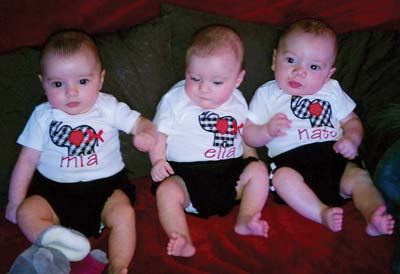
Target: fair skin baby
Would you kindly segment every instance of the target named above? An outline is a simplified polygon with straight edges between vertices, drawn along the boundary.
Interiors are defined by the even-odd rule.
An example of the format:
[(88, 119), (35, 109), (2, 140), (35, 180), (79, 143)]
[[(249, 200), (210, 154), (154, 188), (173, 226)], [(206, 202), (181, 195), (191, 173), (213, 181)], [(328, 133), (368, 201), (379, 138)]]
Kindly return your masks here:
[[(62, 56), (49, 53), (45, 57), (42, 73), (39, 77), (49, 102), (52, 106), (71, 115), (83, 114), (92, 108), (104, 81), (105, 71), (101, 69), (99, 62), (88, 46), (82, 46), (78, 51), (70, 55)], [(14, 168), (11, 178), (9, 194), (9, 200), (6, 211), (6, 218), (13, 223), (17, 223), (24, 234), (33, 243), (40, 233), (50, 226), (60, 223), (56, 214), (46, 200), (39, 196), (26, 197), (27, 190), (40, 157), (40, 151), (26, 147), (23, 147)], [(135, 221), (135, 213), (127, 196), (121, 190), (116, 190), (107, 201), (101, 214), (102, 222), (110, 228), (108, 257), (110, 262), (109, 267), (109, 273), (128, 274), (128, 266), (133, 256), (136, 244)], [(134, 135), (133, 142), (140, 151), (148, 151), (155, 143), (156, 131), (150, 120), (140, 117), (130, 132)]]
[[(184, 209), (190, 204), (190, 198), (184, 182), (179, 176), (173, 176), (174, 172), (166, 159), (166, 151), (167, 135), (161, 133), (155, 149), (150, 155), (153, 166), (151, 173), (153, 181), (163, 181), (157, 190), (156, 197), (160, 221), (169, 239), (167, 250), (168, 255), (188, 257), (193, 256), (196, 250), (191, 239)], [(186, 93), (193, 103), (205, 109), (215, 109), (229, 99), (234, 89), (239, 86), (242, 81), (245, 72), (240, 70), (240, 66), (232, 52), (228, 50), (205, 56), (191, 56), (186, 68), (185, 85)], [(239, 212), (234, 229), (240, 235), (255, 235), (267, 237), (269, 227), (266, 221), (261, 219), (261, 211), (265, 203), (268, 193), (267, 169), (261, 162), (251, 162), (244, 170), (239, 179), (237, 189), (237, 198), (241, 200)], [(256, 156), (255, 150), (245, 145), (245, 152), (243, 157)]]
[[(272, 69), (274, 70), (276, 80), (280, 88), (285, 92), (291, 95), (311, 95), (317, 92), (330, 78), (334, 72), (334, 40), (328, 35), (316, 35), (299, 30), (295, 30), (290, 33), (274, 52)], [(302, 215), (316, 222), (321, 223), (334, 232), (342, 230), (343, 221), (343, 209), (339, 207), (329, 207), (323, 203), (319, 199), (304, 181), (302, 176), (296, 170), (286, 167), (281, 167), (274, 173), (273, 184), (277, 192), (286, 203)], [(340, 194), (344, 197), (352, 197), (355, 205), (360, 211), (367, 221), (366, 234), (373, 236), (393, 233), (394, 223), (392, 216), (385, 213), (386, 208), (368, 173), (354, 164), (348, 162), (340, 183)], [(244, 138), (247, 143), (253, 146), (263, 146), (273, 139), (285, 135), (286, 130), (290, 129), (291, 122), (284, 113), (278, 113), (263, 125), (256, 125), (251, 120), (247, 122), (244, 133)], [(343, 137), (334, 144), (333, 150), (348, 159), (353, 159), (357, 156), (358, 148), (362, 140), (363, 130), (362, 125), (357, 115), (353, 112), (340, 121), (343, 131)]]

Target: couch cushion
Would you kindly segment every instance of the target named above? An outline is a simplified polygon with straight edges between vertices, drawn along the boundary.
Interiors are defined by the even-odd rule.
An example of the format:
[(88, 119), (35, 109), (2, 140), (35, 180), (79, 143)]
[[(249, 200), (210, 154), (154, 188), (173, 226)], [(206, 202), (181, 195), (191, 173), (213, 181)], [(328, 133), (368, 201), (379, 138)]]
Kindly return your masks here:
[(167, 89), (176, 81), (173, 68), (171, 66), (170, 32), (168, 24), (165, 24), (162, 19), (157, 19), (137, 26), (125, 31), (103, 35), (95, 36), (96, 40), (106, 71), (106, 75), (103, 90), (113, 94), (139, 111), (148, 118), (152, 119), (158, 102)]
[(267, 81), (273, 79), (273, 74), (271, 70), (272, 53), (277, 41), (279, 29), (271, 25), (265, 25), (249, 23), (236, 20), (228, 17), (224, 17), (192, 10), (168, 4), (162, 4), (161, 9), (164, 19), (170, 24), (172, 37), (172, 50), (174, 61), (174, 66), (176, 70), (176, 75), (182, 79), (184, 78), (185, 64), (185, 54), (191, 38), (195, 31), (207, 25), (214, 24), (224, 24), (232, 27), (240, 33), (244, 42), (245, 50), (244, 62), (246, 71), (245, 79), (239, 88), (243, 93), (246, 99), (249, 101), (256, 88)]
[[(157, 104), (161, 97), (165, 92), (176, 80), (172, 65), (172, 57), (170, 45), (170, 32), (169, 25), (163, 22), (162, 18), (158, 18), (147, 23), (139, 25), (127, 30), (95, 37), (97, 46), (98, 45), (106, 72), (105, 83), (104, 81), (103, 91), (115, 95), (119, 100), (127, 103), (130, 107), (139, 111), (145, 117), (152, 120)], [(151, 167), (147, 154), (142, 153), (133, 148), (131, 139), (131, 136), (121, 133), (121, 150), (126, 164), (129, 170), (136, 176), (148, 175)]]
[(361, 153), (369, 169), (373, 172), (380, 158), (388, 147), (396, 140), (400, 137), (400, 118), (399, 114), (400, 104), (400, 32), (361, 31), (339, 35), (340, 45), (340, 49), (336, 64), (337, 70), (334, 76), (341, 84), (342, 88), (356, 101), (357, 105), (356, 111), (363, 123), (365, 131)]
[(39, 50), (31, 48), (23, 48), (7, 54), (0, 55), (0, 128), (0, 139), (1, 153), (0, 160), (0, 205), (3, 205), (7, 197), (7, 191), (10, 175), (20, 149), (16, 142), (17, 137), (21, 132), (32, 111), (35, 106), (45, 100), (45, 96), (41, 88), (41, 85), (37, 75), (39, 71)]

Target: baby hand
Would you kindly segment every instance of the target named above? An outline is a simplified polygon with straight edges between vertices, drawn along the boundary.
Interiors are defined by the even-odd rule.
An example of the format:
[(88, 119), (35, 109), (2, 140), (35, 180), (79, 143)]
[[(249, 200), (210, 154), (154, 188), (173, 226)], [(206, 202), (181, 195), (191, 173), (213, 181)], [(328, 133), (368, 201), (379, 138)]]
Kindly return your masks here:
[(287, 129), (290, 128), (291, 122), (292, 121), (288, 119), (286, 115), (282, 113), (279, 113), (272, 117), (268, 123), (266, 123), (266, 127), (270, 136), (273, 137), (281, 136), (286, 134), (283, 129)]
[(358, 146), (352, 142), (352, 140), (348, 138), (344, 137), (343, 137), (334, 144), (333, 148), (336, 153), (339, 153), (344, 157), (351, 160), (352, 159), (354, 159), (358, 154)]
[(153, 166), (151, 172), (151, 176), (153, 181), (158, 182), (162, 181), (166, 178), (173, 174), (174, 174), (174, 172), (172, 168), (168, 162), (166, 160), (162, 159), (163, 160), (158, 160)]
[(18, 205), (14, 205), (10, 203), (8, 203), (6, 207), (6, 211), (5, 218), (11, 222), (15, 224), (17, 223), (16, 213), (17, 211)]
[(143, 152), (147, 152), (153, 148), (156, 143), (156, 138), (152, 135), (145, 132), (141, 132), (136, 135), (133, 136), (133, 144), (138, 150)]

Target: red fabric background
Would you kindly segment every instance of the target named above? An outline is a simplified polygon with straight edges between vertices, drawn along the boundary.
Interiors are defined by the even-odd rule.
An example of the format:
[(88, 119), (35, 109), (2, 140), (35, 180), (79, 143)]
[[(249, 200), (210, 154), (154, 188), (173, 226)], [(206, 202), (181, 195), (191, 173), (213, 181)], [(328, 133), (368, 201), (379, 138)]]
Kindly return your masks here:
[[(238, 210), (237, 206), (229, 215), (222, 217), (214, 216), (207, 220), (187, 215), (192, 238), (198, 252), (192, 258), (179, 258), (166, 255), (166, 246), (168, 239), (158, 220), (155, 200), (149, 190), (151, 182), (148, 177), (135, 179), (136, 190), (138, 199), (135, 205), (137, 228), (137, 246), (134, 258), (129, 268), (129, 273), (152, 274), (260, 274), (391, 274), (390, 267), (395, 242), (393, 236), (370, 237), (365, 234), (365, 220), (354, 207), (351, 201), (344, 206), (345, 220), (343, 230), (337, 233), (333, 233), (321, 225), (304, 218), (287, 206), (278, 204), (270, 197), (267, 204), (262, 213), (264, 219), (268, 220), (270, 227), (268, 239), (252, 236), (241, 236), (236, 234), (233, 229)], [(4, 210), (0, 210), (0, 273), (6, 273), (17, 256), (23, 251), (30, 246), (17, 227), (4, 219)], [(92, 242), (92, 247), (106, 251), (107, 241), (107, 232), (98, 240)]]
[(372, 0), (368, 1), (358, 0), (349, 1), (345, 0), (328, 1), (312, 0), (251, 0), (247, 1), (239, 0), (216, 1), (212, 0), (191, 1), (185, 0), (122, 0), (115, 1), (105, 0), (88, 1), (84, 0), (54, 1), (50, 0), (28, 1), (2, 0), (0, 4), (0, 52), (6, 51), (24, 46), (40, 45), (51, 32), (61, 28), (81, 28), (90, 33), (107, 32), (129, 27), (159, 15), (161, 3), (169, 3), (176, 4), (186, 7), (236, 18), (247, 21), (283, 25), (296, 19), (307, 16), (319, 17), (324, 19), (331, 24), (339, 33), (355, 30), (372, 28), (391, 29), (400, 29), (400, 0)]

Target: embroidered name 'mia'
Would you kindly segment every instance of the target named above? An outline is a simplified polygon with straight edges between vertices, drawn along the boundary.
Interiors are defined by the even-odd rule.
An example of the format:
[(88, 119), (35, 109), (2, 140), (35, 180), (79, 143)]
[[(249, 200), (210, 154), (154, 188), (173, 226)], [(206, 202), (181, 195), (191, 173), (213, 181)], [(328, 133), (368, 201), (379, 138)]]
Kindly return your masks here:
[(79, 155), (81, 156), (62, 156), (60, 160), (60, 167), (63, 168), (81, 168), (87, 166), (98, 165), (98, 161), (97, 154), (95, 153), (93, 154), (88, 155), (90, 156)]

